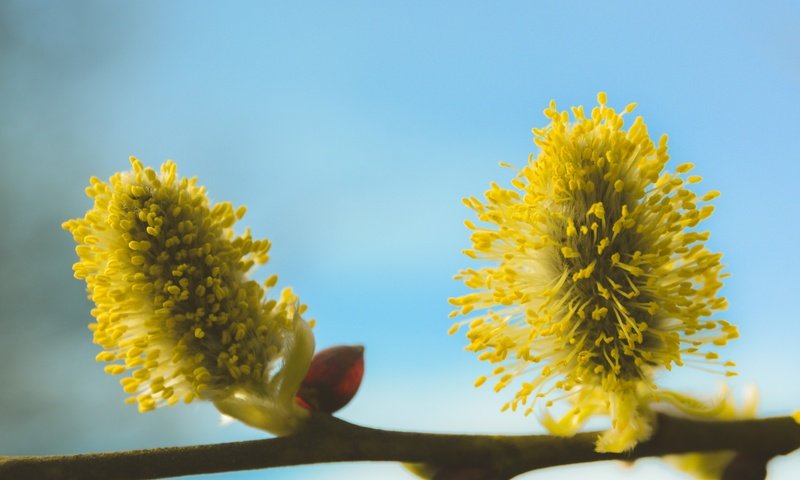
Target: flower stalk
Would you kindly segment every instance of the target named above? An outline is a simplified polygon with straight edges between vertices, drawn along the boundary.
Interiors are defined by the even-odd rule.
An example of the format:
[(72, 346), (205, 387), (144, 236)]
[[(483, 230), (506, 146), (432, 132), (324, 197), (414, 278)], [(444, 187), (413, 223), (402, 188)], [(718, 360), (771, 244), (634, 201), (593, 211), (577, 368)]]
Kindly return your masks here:
[(279, 438), (233, 443), (79, 455), (32, 457), (0, 457), (0, 480), (26, 478), (57, 480), (69, 478), (137, 480), (332, 462), (373, 461), (407, 462), (460, 467), (475, 467), (492, 473), (491, 479), (509, 479), (524, 472), (561, 465), (612, 460), (632, 461), (639, 458), (691, 452), (709, 452), (723, 450), (746, 452), (768, 458), (789, 453), (800, 447), (800, 425), (790, 417), (784, 417), (724, 422), (713, 422), (658, 416), (654, 436), (624, 454), (595, 452), (595, 440), (600, 432), (581, 433), (569, 438), (541, 435), (502, 436), (494, 435), (459, 435), (388, 431), (357, 426), (326, 415), (314, 414), (304, 427), (294, 434)]

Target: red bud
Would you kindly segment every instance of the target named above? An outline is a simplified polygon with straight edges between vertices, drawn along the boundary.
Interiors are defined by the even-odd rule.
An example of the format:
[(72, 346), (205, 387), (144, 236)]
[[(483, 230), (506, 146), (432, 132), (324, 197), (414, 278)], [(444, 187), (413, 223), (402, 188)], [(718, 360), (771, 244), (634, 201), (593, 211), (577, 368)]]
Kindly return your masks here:
[(315, 354), (313, 358), (307, 374), (296, 396), (297, 403), (310, 410), (328, 413), (334, 413), (349, 403), (358, 390), (363, 376), (364, 369), (363, 346), (336, 346), (321, 351)]

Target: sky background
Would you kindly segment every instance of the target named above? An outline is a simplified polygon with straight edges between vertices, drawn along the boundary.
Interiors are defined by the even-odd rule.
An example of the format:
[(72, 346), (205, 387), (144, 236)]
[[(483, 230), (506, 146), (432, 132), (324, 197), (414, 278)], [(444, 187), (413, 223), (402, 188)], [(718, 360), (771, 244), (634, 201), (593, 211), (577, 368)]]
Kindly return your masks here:
[[(612, 107), (636, 101), (653, 137), (669, 134), (672, 165), (692, 161), (704, 179), (700, 190), (720, 189), (716, 213), (708, 222), (711, 249), (723, 252), (729, 278), (723, 292), (731, 302), (724, 318), (738, 325), (743, 336), (722, 353), (738, 362), (740, 375), (729, 383), (739, 395), (748, 383), (761, 390), (760, 415), (785, 415), (800, 406), (797, 300), (800, 264), (797, 184), (800, 172), (797, 109), (800, 104), (800, 3), (787, 1), (749, 2), (526, 1), (522, 2), (262, 2), (140, 1), (134, 2), (9, 0), (0, 3), (0, 437), (0, 455), (70, 453), (257, 439), (264, 434), (238, 424), (222, 427), (212, 406), (198, 402), (142, 415), (123, 401), (125, 394), (93, 359), (98, 351), (86, 326), (91, 320), (84, 284), (73, 279), (74, 243), (60, 222), (83, 214), (91, 203), (82, 193), (91, 175), (105, 178), (128, 167), (129, 154), (154, 167), (174, 158), (182, 175), (197, 176), (214, 200), (249, 206), (243, 224), (273, 243), (270, 263), (255, 274), (258, 279), (275, 272), (309, 304), (319, 347), (350, 343), (366, 345), (366, 376), (360, 393), (339, 416), (367, 426), (445, 432), (520, 433), (541, 431), (534, 418), (498, 411), (508, 396), (471, 386), (475, 377), (489, 370), (464, 349), (463, 333), (450, 337), (447, 298), (465, 291), (451, 276), (471, 263), (459, 252), (469, 245), (462, 196), (480, 195), (493, 180), (507, 185), (511, 174), (499, 161), (522, 165), (535, 150), (529, 129), (547, 124), (541, 112), (552, 98), (562, 107), (594, 104), (597, 91), (606, 90)], [(286, 478), (410, 478), (398, 465), (373, 463), (314, 466), (212, 476), (217, 479)], [(612, 462), (531, 473), (524, 478), (686, 478), (650, 459), (628, 469)], [(701, 395), (715, 395), (723, 378), (688, 369), (662, 377), (663, 384)], [(800, 472), (800, 454), (772, 461), (769, 478), (792, 479)]]

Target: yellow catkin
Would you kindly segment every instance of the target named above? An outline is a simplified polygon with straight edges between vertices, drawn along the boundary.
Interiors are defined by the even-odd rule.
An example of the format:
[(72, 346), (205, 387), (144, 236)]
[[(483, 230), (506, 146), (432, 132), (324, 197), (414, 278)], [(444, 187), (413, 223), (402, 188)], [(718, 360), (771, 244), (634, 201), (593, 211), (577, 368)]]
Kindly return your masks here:
[(640, 116), (625, 129), (626, 117), (636, 106), (632, 104), (619, 113), (607, 105), (607, 96), (600, 92), (597, 105), (587, 117), (582, 107), (573, 108), (574, 118), (556, 110), (554, 101), (544, 112), (551, 124), (533, 131), (540, 152), (522, 168), (509, 189), (493, 183), (482, 201), (472, 197), (464, 203), (474, 211), (479, 222), (471, 222), (472, 257), (491, 264), (478, 269), (465, 269), (456, 276), (474, 292), (451, 300), (457, 316), (470, 312), (469, 346), (481, 359), (506, 366), (508, 374), (494, 378), (496, 390), (503, 390), (518, 376), (524, 381), (511, 403), (511, 409), (559, 390), (574, 404), (584, 406), (557, 421), (545, 414), (546, 424), (556, 433), (571, 434), (594, 414), (611, 415), (613, 428), (597, 442), (599, 450), (616, 451), (627, 450), (649, 434), (647, 398), (684, 403), (685, 397), (655, 394), (654, 372), (696, 360), (704, 365), (715, 364), (723, 374), (726, 365), (715, 350), (738, 335), (734, 326), (713, 316), (728, 305), (718, 292), (722, 285), (721, 255), (705, 248), (708, 232), (697, 229), (700, 222), (714, 211), (712, 205), (697, 205), (715, 198), (718, 192), (709, 192), (701, 199), (687, 187), (701, 178), (686, 175), (694, 165), (682, 163), (674, 174), (666, 170), (668, 160), (666, 135), (655, 144)]
[[(159, 173), (131, 157), (132, 171), (117, 173), (106, 182), (93, 177), (86, 192), (95, 203), (84, 217), (65, 222), (63, 227), (74, 235), (79, 261), (74, 266), (75, 277), (86, 281), (89, 297), (94, 303), (93, 341), (103, 348), (96, 360), (109, 363), (104, 370), (113, 375), (123, 375), (121, 385), (143, 412), (164, 405), (173, 405), (181, 398), (187, 403), (196, 398), (218, 401), (239, 390), (267, 397), (273, 393), (267, 391), (273, 365), (285, 354), (286, 346), (292, 342), (298, 299), (287, 289), (278, 302), (264, 302), (265, 290), (258, 282), (246, 278), (250, 269), (267, 261), (270, 241), (253, 239), (249, 231), (237, 237), (232, 225), (246, 213), (243, 206), (235, 210), (229, 202), (212, 204), (194, 178), (179, 178), (173, 161), (164, 162)], [(274, 286), (277, 276), (268, 278), (266, 288)]]

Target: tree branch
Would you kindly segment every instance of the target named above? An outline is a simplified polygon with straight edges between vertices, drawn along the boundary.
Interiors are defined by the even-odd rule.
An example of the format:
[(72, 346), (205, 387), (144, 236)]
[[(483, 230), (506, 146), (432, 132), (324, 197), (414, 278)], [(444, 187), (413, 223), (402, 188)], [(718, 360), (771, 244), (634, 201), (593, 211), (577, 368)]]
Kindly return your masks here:
[(439, 434), (389, 431), (362, 427), (325, 415), (314, 415), (302, 431), (286, 437), (244, 442), (76, 455), (0, 457), (0, 479), (35, 478), (39, 479), (134, 480), (332, 462), (365, 461), (415, 462), (463, 468), (474, 467), (489, 473), (487, 478), (505, 479), (532, 470), (560, 465), (618, 459), (625, 460), (679, 453), (730, 450), (760, 454), (767, 458), (800, 449), (800, 425), (790, 417), (722, 422), (708, 422), (661, 416), (655, 436), (625, 454), (603, 454), (593, 451), (597, 432), (581, 433), (569, 438), (540, 435), (512, 436)]

